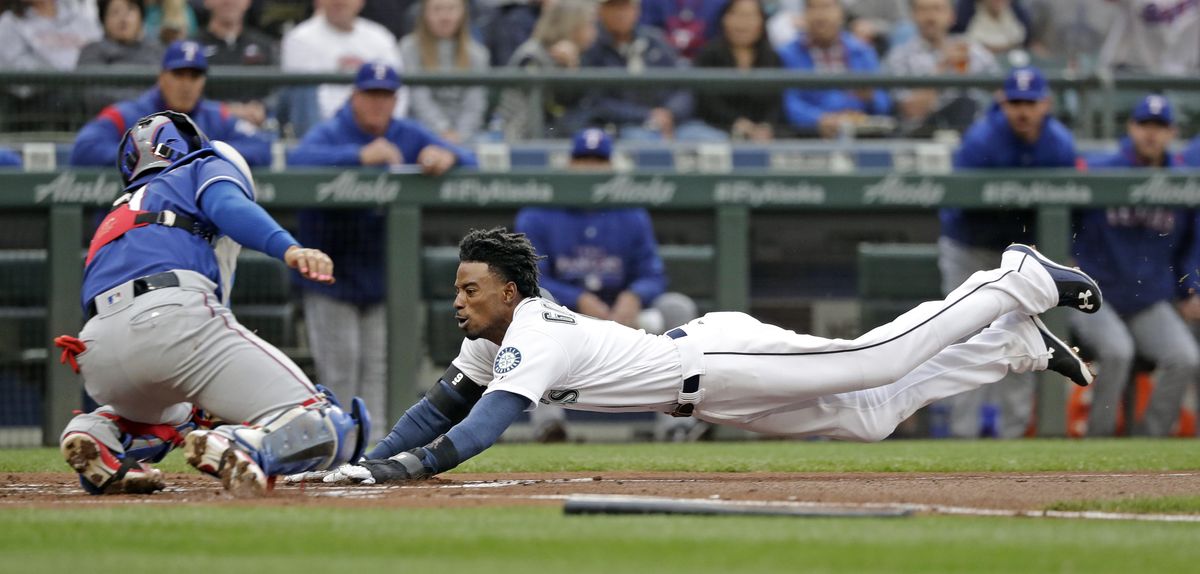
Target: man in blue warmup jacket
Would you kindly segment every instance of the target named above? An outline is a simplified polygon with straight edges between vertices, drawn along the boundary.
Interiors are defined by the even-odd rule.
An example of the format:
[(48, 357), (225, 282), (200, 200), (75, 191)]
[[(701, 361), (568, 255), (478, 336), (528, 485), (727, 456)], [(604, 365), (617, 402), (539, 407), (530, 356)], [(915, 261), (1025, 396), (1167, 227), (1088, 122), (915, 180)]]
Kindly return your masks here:
[(255, 127), (252, 123), (234, 116), (224, 104), (204, 99), (203, 93), (206, 80), (207, 62), (202, 46), (194, 41), (178, 41), (168, 46), (163, 57), (161, 70), (156, 85), (136, 99), (113, 104), (105, 108), (79, 131), (70, 156), (70, 166), (110, 166), (116, 163), (118, 144), (126, 130), (142, 117), (157, 112), (170, 110), (187, 114), (212, 139), (226, 142), (239, 152), (250, 166), (265, 166), (271, 164), (271, 148), (273, 137)]
[[(363, 396), (373, 416), (383, 421), (386, 380), (386, 322), (384, 265), (385, 225), (382, 211), (376, 210), (307, 210), (299, 213), (299, 241), (327, 252), (338, 262), (339, 278), (333, 285), (303, 281), (306, 323), (319, 381), (340, 396)], [(392, 118), (400, 80), (396, 70), (384, 64), (368, 63), (359, 68), (352, 98), (331, 118), (313, 127), (287, 157), (290, 165), (325, 166), (414, 166), (426, 175), (439, 176), (456, 166), (477, 166), (474, 155), (443, 140), (424, 127), (412, 121)]]
[[(844, 30), (845, 11), (840, 0), (809, 0), (804, 16), (808, 28), (796, 41), (780, 49), (779, 54), (785, 68), (811, 71), (817, 74), (834, 75), (850, 72), (877, 72), (880, 66), (874, 49)], [(867, 116), (889, 114), (891, 105), (885, 90), (811, 90), (789, 89), (784, 94), (785, 112), (792, 126), (802, 131), (813, 132), (828, 138), (837, 134), (843, 122), (857, 125)]]
[[(1074, 141), (1069, 129), (1050, 115), (1050, 95), (1045, 78), (1039, 70), (1031, 67), (1011, 70), (1004, 83), (1003, 99), (970, 127), (954, 157), (955, 170), (988, 169), (1073, 168), (1076, 161)], [(939, 243), (939, 264), (944, 292), (948, 292), (975, 272), (994, 267), (1000, 259), (1002, 251), (1011, 243), (1032, 243), (1036, 237), (1033, 210), (982, 211), (947, 208), (939, 212), (942, 228)], [(1015, 438), (1023, 435), (1032, 414), (1033, 394), (1033, 375), (1010, 375), (1010, 380), (949, 398), (945, 403), (950, 409), (950, 434), (957, 437), (978, 437), (981, 431), (980, 413), (985, 402), (998, 405), (1000, 415), (993, 433), (1002, 438)]]
[[(1168, 436), (1177, 418), (1185, 389), (1200, 377), (1200, 347), (1174, 305), (1198, 285), (1195, 278), (1197, 243), (1194, 210), (1157, 207), (1116, 207), (1076, 211), (1074, 219), (1074, 254), (1079, 266), (1103, 284), (1110, 305), (1083, 321), (1071, 316), (1072, 329), (1097, 357), (1094, 364), (1101, 382), (1093, 387), (1086, 435), (1111, 438), (1116, 432), (1119, 402), (1129, 382), (1135, 353), (1151, 359), (1156, 366), (1154, 389), (1141, 420), (1132, 426), (1132, 435)], [(1088, 161), (1089, 169), (1172, 169), (1179, 163), (1168, 150), (1175, 136), (1172, 105), (1163, 95), (1147, 95), (1136, 105), (1118, 152)]]
[[(543, 207), (522, 208), (515, 217), (515, 230), (526, 235), (542, 257), (538, 264), (541, 285), (566, 307), (587, 315), (655, 333), (683, 324), (699, 316), (694, 301), (683, 293), (667, 292), (667, 280), (649, 212), (643, 208), (584, 209)], [(602, 129), (591, 128), (579, 132), (573, 139), (571, 169), (575, 171), (611, 170), (612, 141)], [(655, 427), (656, 439), (686, 440), (695, 426), (695, 420), (662, 415)], [(556, 436), (564, 420), (562, 409), (543, 409), (532, 414), (536, 438), (547, 441)]]

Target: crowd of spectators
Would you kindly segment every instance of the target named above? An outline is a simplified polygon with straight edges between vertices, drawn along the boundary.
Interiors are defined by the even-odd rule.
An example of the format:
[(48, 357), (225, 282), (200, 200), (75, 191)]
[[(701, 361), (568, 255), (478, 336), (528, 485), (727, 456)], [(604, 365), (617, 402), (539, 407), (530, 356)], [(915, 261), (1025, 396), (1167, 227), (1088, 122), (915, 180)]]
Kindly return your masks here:
[[(188, 38), (203, 44), (206, 58), (215, 66), (265, 66), (296, 73), (352, 72), (366, 61), (384, 62), (404, 72), (477, 71), (501, 67), (529, 69), (620, 68), (644, 75), (651, 68), (786, 68), (820, 74), (879, 72), (910, 75), (991, 74), (1033, 62), (1064, 70), (1108, 69), (1183, 74), (1200, 69), (1200, 5), (1159, 0), (500, 0), (0, 0), (0, 69), (68, 69), (107, 66), (154, 67), (170, 42)], [(487, 90), (481, 87), (405, 87), (400, 90), (394, 116), (416, 118), (450, 141), (473, 142), (488, 139), (565, 138), (585, 127), (602, 127), (621, 139), (766, 141), (778, 137), (834, 137), (840, 134), (923, 137), (942, 129), (962, 130), (991, 105), (991, 94), (976, 90), (787, 90), (783, 93), (690, 91), (666, 85), (656, 90), (614, 88), (543, 91), (541, 119), (529, 107), (530, 89)], [(216, 87), (206, 95), (225, 104), (230, 113), (281, 136), (299, 140), (312, 125), (332, 116), (352, 91), (348, 84), (273, 90), (249, 80)], [(0, 95), (0, 117), (5, 131), (73, 130), (64, 118), (87, 116), (139, 92), (137, 88), (92, 86), (79, 90), (50, 90), (18, 85), (5, 87)]]

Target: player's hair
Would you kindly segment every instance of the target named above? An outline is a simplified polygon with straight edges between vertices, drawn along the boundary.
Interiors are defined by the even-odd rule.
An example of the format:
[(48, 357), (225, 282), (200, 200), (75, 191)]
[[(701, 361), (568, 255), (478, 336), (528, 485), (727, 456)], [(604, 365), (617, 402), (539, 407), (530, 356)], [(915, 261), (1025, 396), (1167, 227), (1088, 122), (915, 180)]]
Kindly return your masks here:
[(486, 263), (491, 271), (497, 274), (503, 279), (515, 283), (518, 291), (523, 297), (533, 297), (539, 295), (538, 272), (538, 263), (539, 257), (534, 247), (524, 233), (510, 233), (506, 227), (497, 227), (486, 230), (471, 230), (459, 244), (459, 258), (461, 262), (477, 262)]

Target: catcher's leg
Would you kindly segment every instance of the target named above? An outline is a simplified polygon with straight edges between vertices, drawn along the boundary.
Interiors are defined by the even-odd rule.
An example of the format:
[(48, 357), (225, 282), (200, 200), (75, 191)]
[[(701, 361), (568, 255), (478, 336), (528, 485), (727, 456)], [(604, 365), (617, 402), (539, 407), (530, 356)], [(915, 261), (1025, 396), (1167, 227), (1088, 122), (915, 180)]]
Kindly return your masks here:
[(225, 425), (212, 430), (191, 432), (185, 439), (185, 454), (189, 463), (197, 469), (220, 479), (224, 487), (239, 496), (255, 496), (264, 494), (268, 490), (273, 476), (328, 469), (361, 458), (370, 430), (370, 420), (362, 400), (356, 397), (352, 400), (349, 414), (328, 400), (316, 400), (308, 404), (292, 407), (270, 415), (256, 425)]
[(105, 406), (92, 412), (78, 415), (69, 422), (60, 440), (60, 448), (65, 460), (80, 476), (81, 485), (90, 494), (151, 493), (164, 487), (163, 477), (160, 471), (143, 462), (147, 460), (158, 461), (183, 440), (181, 435), (193, 428), (190, 405), (180, 405), (182, 423), (171, 422), (156, 424), (137, 423), (121, 417), (111, 407)]

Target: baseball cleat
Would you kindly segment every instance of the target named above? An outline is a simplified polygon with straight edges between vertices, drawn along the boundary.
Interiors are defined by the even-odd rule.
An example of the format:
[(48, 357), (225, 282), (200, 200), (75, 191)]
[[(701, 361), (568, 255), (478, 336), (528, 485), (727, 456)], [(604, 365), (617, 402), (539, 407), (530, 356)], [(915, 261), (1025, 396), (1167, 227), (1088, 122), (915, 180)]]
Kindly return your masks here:
[(1095, 378), (1095, 374), (1091, 369), (1090, 365), (1078, 355), (1078, 348), (1070, 346), (1053, 334), (1037, 316), (1032, 316), (1033, 321), (1043, 339), (1050, 354), (1047, 365), (1047, 369), (1061, 374), (1077, 385), (1083, 387), (1090, 385)]
[(237, 447), (231, 447), (224, 452), (222, 457), (223, 463), (220, 473), (221, 483), (226, 490), (237, 497), (250, 498), (263, 496), (267, 493), (271, 485), (266, 474), (249, 453)]
[(90, 435), (83, 433), (72, 433), (65, 438), (60, 446), (61, 451), (66, 461), (80, 476), (80, 482), (84, 489), (91, 494), (148, 494), (165, 488), (162, 472), (131, 457), (119, 458), (102, 443)]
[(231, 445), (231, 441), (226, 437), (209, 430), (196, 430), (189, 433), (184, 439), (184, 455), (187, 462), (202, 473), (219, 478), (223, 460), (223, 454)]
[(1022, 253), (1028, 256), (1021, 262), (1022, 266), (1028, 259), (1032, 259), (1044, 268), (1055, 283), (1059, 293), (1059, 301), (1058, 306), (1069, 307), (1085, 313), (1096, 313), (1102, 305), (1102, 295), (1098, 284), (1089, 276), (1081, 270), (1056, 263), (1047, 258), (1031, 246), (1014, 243), (1004, 250)]

